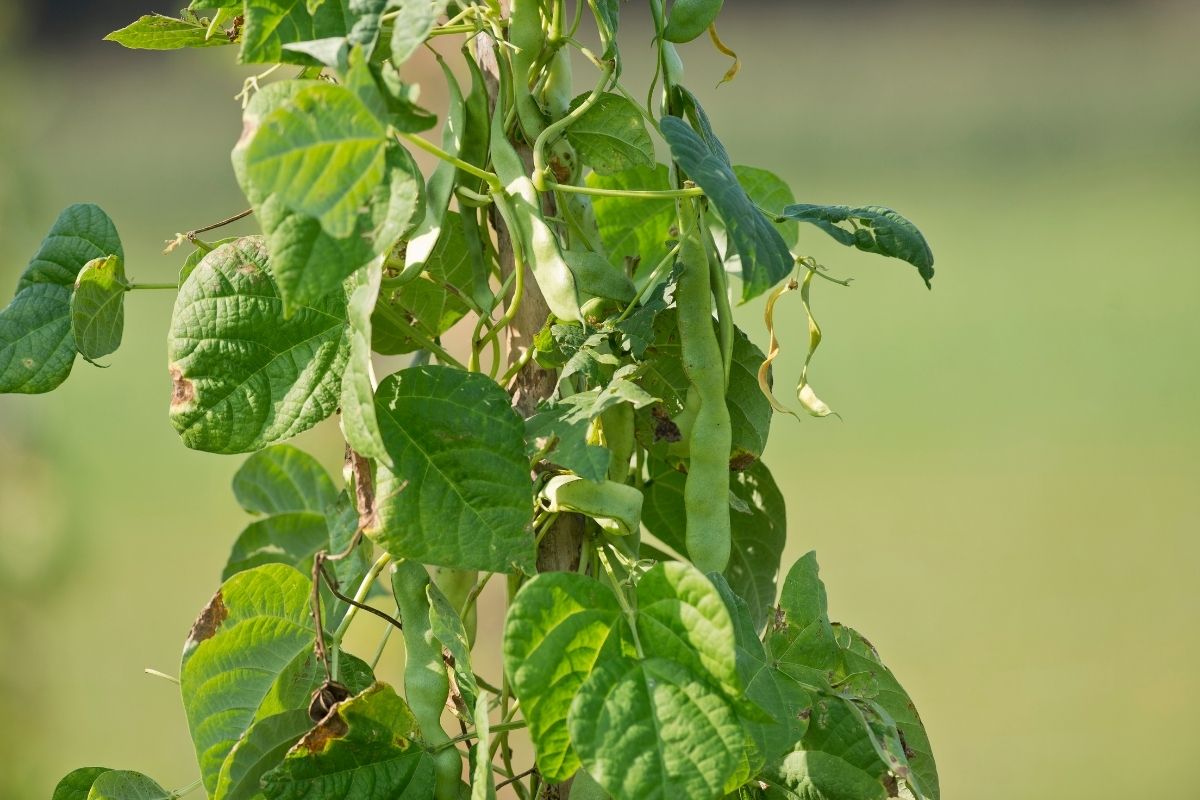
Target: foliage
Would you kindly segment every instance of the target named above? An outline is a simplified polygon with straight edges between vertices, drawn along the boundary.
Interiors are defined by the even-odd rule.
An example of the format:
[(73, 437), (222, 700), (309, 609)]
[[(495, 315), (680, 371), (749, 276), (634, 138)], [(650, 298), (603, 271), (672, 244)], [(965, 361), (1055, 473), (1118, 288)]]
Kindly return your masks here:
[[(720, 0), (651, 0), (657, 68), (649, 101), (639, 103), (622, 83), (616, 1), (517, 0), (510, 4), (417, 0), (198, 0), (178, 18), (148, 15), (107, 37), (135, 50), (236, 45), (242, 62), (269, 66), (245, 87), (244, 130), (232, 153), (233, 168), (263, 234), (205, 242), (195, 230), (177, 283), (133, 283), (114, 223), (95, 205), (72, 205), (57, 219), (0, 317), (0, 392), (46, 393), (64, 382), (78, 354), (91, 362), (120, 348), (126, 293), (151, 288), (177, 291), (168, 340), (171, 420), (185, 446), (212, 453), (250, 453), (234, 478), (234, 497), (255, 518), (235, 540), (218, 589), (190, 629), (179, 674), (183, 704), (200, 771), (195, 785), (171, 792), (140, 773), (89, 766), (69, 773), (54, 792), (56, 800), (173, 798), (200, 786), (211, 798), (470, 798), (557, 796), (640, 798), (939, 798), (929, 739), (909, 697), (864, 636), (830, 620), (814, 554), (799, 559), (777, 587), (786, 538), (785, 493), (762, 460), (773, 412), (774, 306), (784, 292), (800, 287), (811, 336), (798, 396), (812, 414), (830, 413), (807, 385), (808, 363), (821, 335), (811, 312), (811, 282), (825, 270), (800, 252), (806, 221), (848, 246), (910, 262), (928, 284), (934, 258), (916, 226), (886, 207), (798, 204), (787, 184), (766, 169), (734, 164), (696, 96), (684, 87), (676, 43), (715, 33)], [(441, 62), (449, 96), (440, 144), (420, 134), (436, 122), (403, 77), (404, 63), (432, 38), (462, 40), (460, 68)], [(407, 663), (396, 690), (341, 644), (359, 614), (373, 613), (402, 631)], [(472, 667), (477, 597), (494, 574), (507, 578), (502, 678), (492, 681)], [(345, 488), (287, 440), (336, 414), (346, 441)], [(731, 275), (744, 303), (767, 293), (771, 350), (766, 356), (732, 320)], [(594, 89), (575, 93), (569, 56), (574, 48), (598, 70)], [(377, 380), (373, 354), (413, 353), (413, 364)], [(586, 7), (604, 47), (598, 57), (575, 38)], [(534, 764), (513, 764), (512, 738), (533, 743)], [(423, 176), (411, 154), (433, 154), (439, 166)], [(455, 328), (470, 334), (464, 348), (446, 335)]]

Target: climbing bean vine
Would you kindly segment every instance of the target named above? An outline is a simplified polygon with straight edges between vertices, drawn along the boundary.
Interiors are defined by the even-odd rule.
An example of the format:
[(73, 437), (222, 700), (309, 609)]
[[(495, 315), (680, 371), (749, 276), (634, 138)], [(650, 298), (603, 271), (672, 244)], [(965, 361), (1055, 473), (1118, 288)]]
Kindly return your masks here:
[[(234, 542), (220, 584), (187, 633), (178, 684), (199, 767), (195, 782), (173, 790), (134, 770), (82, 767), (61, 780), (54, 800), (150, 800), (201, 790), (213, 799), (558, 798), (939, 798), (929, 738), (910, 698), (865, 637), (830, 618), (813, 553), (785, 566), (785, 495), (796, 494), (797, 480), (772, 474), (762, 458), (774, 410), (792, 410), (772, 392), (781, 344), (773, 323), (782, 294), (799, 286), (810, 334), (796, 398), (812, 417), (831, 413), (809, 383), (809, 362), (822, 334), (811, 313), (814, 276), (841, 283), (804, 251), (817, 229), (844, 245), (909, 262), (928, 284), (934, 257), (913, 223), (886, 207), (794, 203), (791, 189), (769, 170), (734, 164), (703, 107), (676, 47), (698, 39), (737, 59), (717, 31), (721, 0), (647, 0), (654, 33), (619, 37), (619, 0), (196, 0), (178, 17), (147, 15), (107, 37), (131, 49), (213, 48), (260, 70), (242, 89), (244, 131), (232, 147), (232, 171), (251, 208), (175, 237), (178, 281), (133, 282), (155, 266), (128, 263), (114, 222), (96, 205), (74, 205), (61, 212), (0, 315), (0, 392), (42, 394), (65, 383), (77, 361), (118, 360), (127, 295), (152, 288), (176, 292), (167, 345), (170, 420), (187, 448), (243, 456), (232, 493), (252, 519)], [(346, 441), (340, 482), (287, 440), (334, 417)], [(436, 57), (448, 104), (438, 115), (419, 105), (410, 60)], [(742, 304), (767, 298), (768, 358), (734, 322), (734, 291)], [(646, 98), (630, 90), (619, 42), (654, 48)], [(370, 614), (388, 631), (365, 660), (345, 649), (347, 631)], [(483, 591), (506, 595), (501, 639), (476, 624)], [(407, 654), (403, 674), (387, 674), (380, 656), (401, 646)], [(244, 237), (210, 234), (247, 216), (260, 231)], [(380, 377), (377, 355), (408, 355), (410, 365)], [(414, 156), (437, 161), (427, 177)]]

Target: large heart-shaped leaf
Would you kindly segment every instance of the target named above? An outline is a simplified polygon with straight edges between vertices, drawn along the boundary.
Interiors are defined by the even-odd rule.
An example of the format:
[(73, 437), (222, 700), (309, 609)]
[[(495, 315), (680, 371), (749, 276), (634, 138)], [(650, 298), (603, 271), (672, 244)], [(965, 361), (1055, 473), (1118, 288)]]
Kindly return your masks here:
[(579, 767), (579, 760), (572, 749), (567, 719), (575, 695), (603, 653), (613, 658), (621, 655), (618, 621), (622, 614), (612, 591), (593, 579), (573, 573), (550, 572), (538, 575), (523, 586), (511, 605), (505, 621), (504, 646), (505, 669), (519, 700), (535, 747), (539, 769), (549, 781), (562, 781), (570, 777)]
[[(598, 196), (591, 199), (600, 236), (611, 262), (621, 269), (625, 269), (627, 259), (636, 259), (639, 274), (646, 274), (668, 255), (672, 227), (675, 223), (675, 204), (672, 200)], [(666, 190), (671, 189), (668, 170), (665, 165), (657, 164), (651, 169), (642, 167), (607, 176), (592, 172), (586, 178), (587, 185), (594, 188), (621, 190)]]
[(569, 723), (572, 741), (586, 770), (615, 800), (720, 799), (744, 749), (744, 733), (732, 708), (719, 691), (684, 665), (659, 658), (643, 660), (607, 659), (599, 663), (580, 689), (570, 710)]
[(172, 318), (168, 355), (174, 388), (169, 417), (188, 447), (218, 453), (249, 452), (296, 435), (328, 417), (337, 406), (341, 372), (348, 353), (345, 292), (341, 288), (285, 317), (279, 292), (270, 273), (266, 248), (261, 237), (247, 237), (215, 249), (199, 263), (179, 292)]
[(309, 65), (319, 63), (309, 55), (283, 47), (288, 44), (345, 36), (347, 32), (348, 24), (342, 0), (315, 3), (310, 0), (245, 0), (240, 59), (244, 63), (274, 63), (279, 62)]
[(59, 386), (69, 375), (75, 359), (76, 349), (71, 320), (71, 296), (76, 277), (89, 261), (114, 255), (123, 258), (121, 242), (111, 219), (97, 205), (77, 204), (66, 208), (58, 217), (19, 280), (15, 298), (0, 313), (0, 393), (45, 393)]
[(376, 683), (355, 697), (340, 703), (293, 747), (279, 766), (265, 775), (262, 782), (264, 794), (271, 800), (306, 800), (311, 797), (326, 800), (394, 800), (398, 798), (428, 798), (433, 796), (434, 786), (433, 760), (420, 744), (417, 724), (407, 705), (388, 684)]
[(368, 533), (392, 555), (434, 565), (501, 572), (534, 571), (534, 543), (528, 527), (531, 520), (531, 488), (524, 448), (524, 426), (503, 389), (486, 376), (439, 365), (408, 368), (383, 379), (376, 392), (376, 412), (384, 445), (391, 459), (392, 467), (378, 467), (378, 526)]
[[(575, 147), (583, 161), (601, 175), (611, 175), (639, 167), (649, 169), (654, 167), (654, 148), (638, 108), (621, 94), (603, 93), (581, 116), (571, 123), (566, 132), (567, 139)], [(578, 107), (588, 95), (581, 95), (571, 103), (572, 110)]]

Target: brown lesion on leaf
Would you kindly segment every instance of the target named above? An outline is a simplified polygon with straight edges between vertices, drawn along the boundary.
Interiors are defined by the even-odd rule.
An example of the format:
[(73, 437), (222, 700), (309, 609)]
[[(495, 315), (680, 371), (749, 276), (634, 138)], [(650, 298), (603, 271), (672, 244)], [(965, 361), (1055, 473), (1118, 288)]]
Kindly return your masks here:
[(313, 754), (318, 754), (326, 750), (330, 742), (345, 737), (348, 732), (348, 725), (336, 711), (336, 707), (300, 740), (299, 746)]
[(654, 421), (654, 441), (663, 441), (673, 443), (681, 441), (682, 435), (678, 425), (672, 420), (663, 406), (659, 404), (653, 407), (651, 411)]
[(189, 404), (195, 399), (195, 388), (192, 381), (183, 377), (181, 369), (176, 365), (172, 365), (169, 369), (172, 381), (172, 391), (171, 406), (172, 408)]
[(730, 470), (737, 472), (744, 471), (754, 464), (757, 458), (753, 453), (743, 450), (739, 450), (732, 453), (729, 463)]
[(192, 626), (188, 636), (188, 645), (195, 645), (212, 637), (228, 616), (228, 609), (224, 606), (222, 593), (218, 591), (206, 606)]

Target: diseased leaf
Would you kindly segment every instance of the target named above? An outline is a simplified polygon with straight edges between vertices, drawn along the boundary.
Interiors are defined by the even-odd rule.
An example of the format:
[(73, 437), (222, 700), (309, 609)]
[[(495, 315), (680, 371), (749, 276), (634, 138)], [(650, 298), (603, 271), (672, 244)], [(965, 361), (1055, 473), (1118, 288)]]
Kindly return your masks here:
[(629, 659), (606, 659), (600, 662), (580, 688), (569, 714), (572, 741), (587, 772), (616, 800), (638, 800), (674, 798), (701, 800), (723, 798), (727, 781), (736, 768), (744, 746), (744, 735), (735, 713), (720, 692), (683, 665), (657, 657), (641, 661)]
[(573, 698), (602, 655), (620, 657), (620, 609), (611, 591), (594, 579), (573, 573), (549, 572), (535, 576), (520, 589), (506, 616), (503, 647), (505, 670), (519, 700), (536, 750), (538, 768), (548, 781), (563, 781), (579, 768), (579, 760), (572, 749), (567, 719)]
[(137, 772), (121, 770), (109, 770), (96, 777), (87, 795), (87, 800), (171, 800), (173, 795), (149, 777)]
[(348, 23), (341, 0), (326, 1), (311, 11), (307, 0), (245, 0), (244, 20), (240, 60), (246, 64), (279, 62), (293, 64), (310, 65), (318, 63), (308, 55), (284, 48), (285, 44), (317, 40), (347, 35)]
[(934, 257), (924, 237), (913, 223), (890, 208), (879, 206), (852, 207), (843, 205), (827, 205), (796, 204), (785, 207), (780, 215), (782, 219), (808, 222), (820, 228), (840, 243), (865, 251), (901, 259), (915, 266), (928, 287), (932, 281)]
[(105, 36), (103, 40), (114, 42), (131, 49), (164, 50), (218, 46), (233, 44), (235, 40), (220, 31), (209, 37), (208, 27), (195, 21), (174, 18), (157, 14), (149, 14), (141, 17), (129, 25)]
[(246, 150), (246, 177), (259, 195), (274, 195), (290, 211), (316, 219), (332, 238), (346, 238), (354, 232), (360, 211), (386, 177), (386, 127), (354, 93), (342, 86), (321, 83), (300, 89), (289, 101), (263, 117)]
[(388, 684), (376, 683), (357, 696), (342, 702), (295, 745), (280, 765), (265, 775), (262, 782), (264, 793), (269, 800), (305, 800), (310, 797), (325, 800), (388, 800), (432, 797), (434, 789), (433, 760), (420, 744), (417, 723), (407, 705)]
[(392, 467), (378, 467), (378, 526), (367, 533), (391, 554), (438, 566), (506, 572), (518, 569), (533, 574), (534, 545), (528, 528), (531, 518), (531, 490), (524, 448), (524, 426), (503, 389), (484, 375), (439, 365), (408, 368), (383, 379), (376, 392), (376, 415)]
[(741, 260), (743, 285), (742, 300), (747, 301), (761, 294), (790, 273), (795, 263), (785, 242), (770, 220), (755, 206), (739, 183), (723, 147), (713, 137), (703, 138), (680, 119), (666, 116), (661, 122), (663, 135), (671, 148), (672, 155), (689, 178), (702, 188), (725, 222), (729, 240)]
[(0, 313), (0, 393), (45, 393), (59, 386), (69, 375), (75, 359), (76, 345), (72, 334), (71, 303), (72, 291), (77, 275), (89, 261), (113, 255), (123, 259), (121, 242), (111, 219), (97, 205), (77, 204), (64, 209), (57, 219), (19, 279), (15, 297)]
[[(632, 102), (620, 94), (602, 93), (596, 102), (567, 128), (566, 137), (585, 162), (601, 175), (612, 175), (639, 167), (650, 169), (655, 166), (653, 144), (646, 129), (640, 112)], [(577, 108), (588, 95), (581, 95), (572, 100), (571, 109)]]
[(105, 767), (81, 767), (73, 770), (61, 779), (55, 788), (51, 800), (86, 800), (89, 792), (95, 780), (101, 775), (112, 770)]
[(71, 300), (71, 319), (72, 333), (78, 352), (88, 359), (94, 359), (113, 353), (119, 346), (122, 338), (124, 318), (124, 296), (127, 290), (122, 259), (116, 255), (90, 260), (78, 274)]
[(298, 434), (329, 416), (337, 406), (340, 377), (348, 352), (345, 291), (340, 288), (311, 305), (301, 306), (287, 319), (270, 269), (262, 237), (246, 237), (217, 249), (204, 258), (178, 293), (167, 350), (173, 386), (170, 419), (188, 447), (218, 453), (249, 452)]
[[(668, 255), (672, 228), (675, 223), (675, 204), (671, 200), (597, 196), (591, 199), (600, 235), (611, 262), (620, 269), (625, 269), (627, 259), (635, 259), (638, 274), (646, 274)], [(594, 172), (587, 176), (586, 183), (591, 188), (626, 190), (666, 190), (671, 188), (666, 165), (657, 164), (651, 169), (640, 167), (613, 175), (603, 176)]]
[(452, 656), (454, 676), (460, 692), (468, 710), (473, 710), (476, 705), (476, 699), (480, 692), (471, 665), (471, 647), (464, 624), (451, 602), (432, 580), (426, 590), (429, 603), (429, 615), (430, 629), (433, 635)]
[[(283, 713), (308, 707), (310, 696), (324, 678), (313, 652), (315, 637), (309, 612), (310, 579), (291, 567), (279, 564), (269, 564), (239, 573), (227, 580), (198, 617), (185, 644), (180, 676), (183, 701), (205, 788), (211, 794), (215, 793), (224, 763), (236, 744), (254, 724)], [(353, 690), (369, 680), (369, 668), (344, 652), (341, 656), (342, 681)]]

